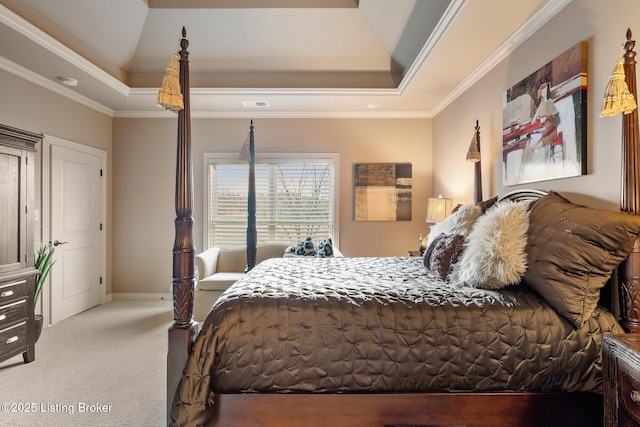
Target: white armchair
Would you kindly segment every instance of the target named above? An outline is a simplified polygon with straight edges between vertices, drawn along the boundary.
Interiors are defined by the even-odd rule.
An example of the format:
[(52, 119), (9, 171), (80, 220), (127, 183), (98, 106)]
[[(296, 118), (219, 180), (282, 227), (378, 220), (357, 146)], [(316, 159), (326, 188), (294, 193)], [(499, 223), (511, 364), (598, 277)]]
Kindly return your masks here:
[[(196, 256), (197, 280), (194, 304), (194, 316), (196, 321), (203, 321), (212, 306), (222, 293), (236, 281), (243, 277), (246, 266), (246, 249), (222, 249), (218, 247), (212, 247)], [(292, 244), (281, 242), (258, 244), (256, 254), (256, 263), (271, 258), (282, 257), (286, 248)]]

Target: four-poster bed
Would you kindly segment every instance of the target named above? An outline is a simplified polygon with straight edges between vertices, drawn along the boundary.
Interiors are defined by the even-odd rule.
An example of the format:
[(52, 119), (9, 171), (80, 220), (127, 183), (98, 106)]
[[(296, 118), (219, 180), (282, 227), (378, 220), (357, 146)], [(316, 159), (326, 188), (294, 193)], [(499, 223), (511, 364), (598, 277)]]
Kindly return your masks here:
[[(559, 358), (555, 353), (526, 354), (521, 364), (542, 363), (538, 371), (553, 370), (561, 376), (568, 372), (570, 385), (526, 387), (516, 384), (515, 388), (495, 388), (511, 359), (503, 359), (503, 353), (519, 352), (515, 345), (499, 346), (493, 363), (501, 374), (482, 373), (482, 364), (471, 361), (472, 370), (458, 375), (461, 386), (419, 389), (417, 371), (407, 373), (401, 357), (393, 356), (391, 371), (408, 381), (398, 389), (385, 389), (384, 383), (396, 381), (395, 374), (382, 379), (371, 376), (369, 370), (338, 375), (353, 379), (352, 386), (332, 383), (319, 360), (304, 360), (310, 353), (326, 351), (337, 367), (350, 357), (331, 342), (324, 342), (311, 326), (350, 313), (357, 319), (356, 306), (374, 305), (374, 317), (397, 337), (401, 324), (413, 321), (417, 307), (435, 315), (430, 320), (437, 323), (440, 306), (451, 318), (447, 329), (456, 329), (465, 324), (466, 309), (447, 309), (448, 304), (441, 301), (432, 306), (423, 302), (432, 296), (426, 293), (416, 299), (416, 287), (422, 286), (418, 279), (424, 275), (418, 258), (315, 260), (270, 260), (253, 269), (216, 304), (196, 342), (198, 328), (192, 317), (194, 278), (192, 232), (188, 58), (186, 35), (183, 28), (180, 56), (180, 81), (185, 104), (178, 117), (178, 159), (176, 183), (176, 243), (174, 247), (174, 324), (169, 331), (167, 404), (169, 425), (271, 426), (295, 425), (314, 426), (460, 425), (473, 426), (597, 426), (602, 424), (603, 412), (598, 366), (586, 366), (585, 372), (572, 374), (573, 367), (552, 363)], [(521, 306), (536, 306), (548, 320), (547, 333), (559, 341), (567, 340), (560, 330), (572, 336), (583, 334), (586, 347), (573, 347), (566, 355), (590, 353), (586, 358), (597, 360), (601, 333), (622, 332), (606, 309), (598, 309), (577, 330), (532, 292), (512, 289), (504, 291), (483, 291), (481, 297), (469, 290), (470, 311), (479, 317), (468, 320), (470, 325), (477, 324), (488, 313), (475, 307), (495, 306), (507, 315), (498, 322), (517, 328), (514, 313), (523, 320), (523, 329), (515, 336), (526, 339), (535, 333), (526, 310), (521, 312)], [(385, 300), (380, 302), (378, 293), (358, 299), (358, 295), (349, 295), (350, 283), (335, 283), (340, 290), (336, 304), (348, 307), (344, 313), (333, 306), (326, 309), (321, 302), (335, 303), (329, 295), (314, 299), (315, 288), (298, 291), (311, 292), (311, 297), (300, 299), (300, 306), (293, 304), (285, 286), (278, 283), (278, 277), (304, 276), (309, 270), (317, 277), (333, 272), (326, 280), (326, 287), (331, 290), (331, 279), (350, 274), (361, 267), (372, 280), (370, 284), (406, 303), (397, 306)], [(280, 383), (252, 387), (254, 380), (276, 376), (294, 378), (304, 369), (284, 369), (276, 348), (290, 339), (290, 334), (298, 335), (296, 345), (310, 338), (317, 340), (299, 348), (287, 347), (291, 357), (304, 362), (322, 386), (316, 386), (310, 378), (299, 387), (281, 388)], [(423, 343), (407, 340), (405, 348), (390, 347), (384, 335), (373, 346), (354, 335), (374, 327), (365, 322), (365, 326), (346, 325), (341, 336), (355, 349), (378, 347), (378, 354), (384, 358), (390, 353), (403, 353), (413, 361), (412, 348), (424, 353)], [(255, 278), (269, 291), (284, 318), (266, 311), (253, 311), (255, 306), (271, 304), (260, 298), (251, 283)], [(287, 329), (287, 320), (301, 313), (313, 313), (298, 322), (299, 333)], [(247, 331), (248, 342), (222, 329), (225, 323)], [(451, 362), (444, 340), (432, 347), (446, 355), (438, 361), (443, 367)], [(624, 283), (636, 283), (635, 268), (627, 267), (620, 272)], [(635, 302), (621, 311), (624, 324), (640, 310)], [(460, 289), (440, 289), (425, 284), (427, 290), (460, 298)], [(230, 368), (241, 363), (245, 369), (236, 389)], [(483, 327), (465, 334), (446, 339), (474, 341)], [(386, 286), (396, 265), (409, 276), (399, 276), (392, 286)], [(414, 367), (437, 371), (439, 365), (426, 362), (414, 362)], [(271, 324), (269, 337), (250, 338), (264, 327)], [(214, 359), (225, 359), (224, 366), (206, 371), (199, 366), (214, 366)], [(464, 379), (484, 378), (488, 384), (467, 384)], [(248, 360), (257, 349), (261, 359), (273, 354), (272, 360)], [(376, 360), (357, 358), (368, 370)], [(635, 149), (625, 153), (635, 163), (638, 156)], [(530, 193), (512, 195), (514, 200), (531, 198)], [(324, 309), (329, 312), (328, 318), (313, 317)], [(191, 399), (203, 412), (191, 411)], [(241, 343), (224, 354), (224, 346)], [(452, 358), (465, 354), (452, 348)], [(640, 196), (635, 193), (627, 197), (637, 200)], [(188, 388), (185, 383), (195, 383), (195, 389)], [(370, 387), (369, 382), (377, 382), (380, 386)], [(442, 378), (436, 375), (434, 382), (439, 383)], [(401, 289), (400, 282), (410, 284)], [(541, 205), (537, 201), (531, 211)], [(263, 387), (271, 392), (260, 392)]]

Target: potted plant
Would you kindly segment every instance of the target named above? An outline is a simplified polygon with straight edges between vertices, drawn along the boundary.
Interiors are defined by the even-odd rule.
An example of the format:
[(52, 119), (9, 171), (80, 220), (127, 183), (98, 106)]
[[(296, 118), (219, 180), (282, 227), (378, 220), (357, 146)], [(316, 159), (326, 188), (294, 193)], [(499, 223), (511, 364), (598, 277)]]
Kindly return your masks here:
[[(35, 257), (34, 267), (39, 270), (35, 278), (35, 286), (34, 307), (37, 302), (48, 275), (55, 261), (52, 257), (55, 250), (50, 241), (47, 245), (41, 244), (35, 250)], [(38, 340), (42, 331), (43, 321), (42, 315), (36, 314), (34, 316), (36, 329), (35, 334), (35, 340)]]

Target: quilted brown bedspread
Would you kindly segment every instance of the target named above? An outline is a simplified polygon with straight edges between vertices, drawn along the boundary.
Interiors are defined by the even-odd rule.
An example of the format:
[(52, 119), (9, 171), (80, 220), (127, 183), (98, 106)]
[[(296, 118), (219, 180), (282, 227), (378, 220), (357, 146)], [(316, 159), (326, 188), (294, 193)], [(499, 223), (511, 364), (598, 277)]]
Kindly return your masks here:
[(420, 257), (391, 257), (387, 258), (283, 258), (264, 261), (224, 293), (209, 315), (194, 345), (173, 403), (172, 425), (193, 425), (205, 423), (214, 404), (215, 392), (393, 392), (517, 390), (522, 391), (601, 391), (601, 333), (623, 333), (609, 311), (599, 308), (585, 325), (577, 330), (526, 286), (515, 286), (497, 292), (447, 284), (427, 275)]

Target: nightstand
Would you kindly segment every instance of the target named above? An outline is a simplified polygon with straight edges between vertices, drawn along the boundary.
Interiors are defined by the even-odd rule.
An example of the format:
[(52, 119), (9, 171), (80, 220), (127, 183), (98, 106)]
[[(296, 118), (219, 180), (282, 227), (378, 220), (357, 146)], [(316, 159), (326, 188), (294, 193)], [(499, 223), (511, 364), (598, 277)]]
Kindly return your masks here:
[(640, 334), (627, 334), (623, 335), (603, 335), (603, 376), (604, 398), (604, 427), (610, 427), (618, 426), (622, 427), (633, 426), (640, 426)]
[(412, 250), (408, 250), (409, 256), (421, 256), (423, 255), (422, 251)]

